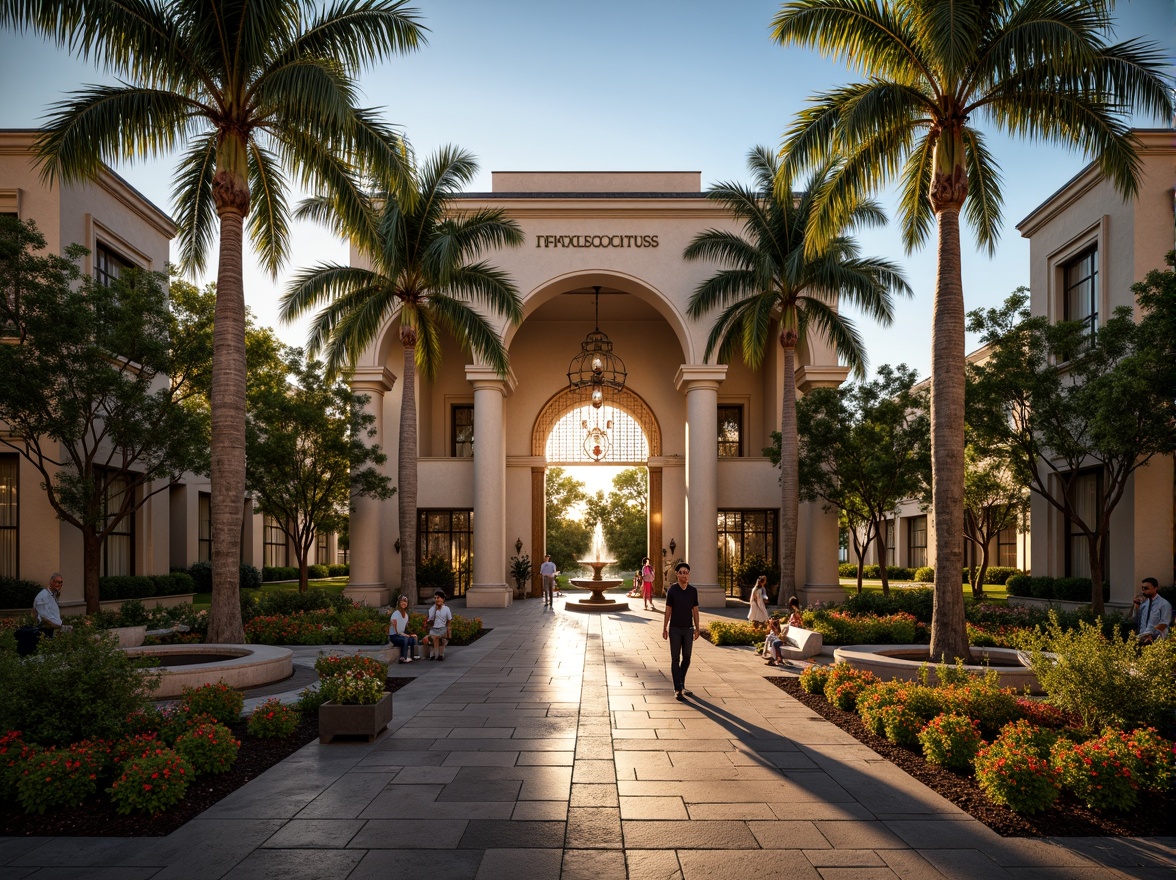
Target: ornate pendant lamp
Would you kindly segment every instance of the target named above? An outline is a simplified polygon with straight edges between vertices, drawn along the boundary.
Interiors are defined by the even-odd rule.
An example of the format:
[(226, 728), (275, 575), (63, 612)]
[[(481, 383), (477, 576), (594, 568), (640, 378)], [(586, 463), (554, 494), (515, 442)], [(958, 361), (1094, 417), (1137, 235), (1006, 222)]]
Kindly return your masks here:
[(570, 387), (575, 389), (591, 387), (591, 402), (593, 407), (599, 409), (603, 404), (605, 386), (619, 391), (624, 388), (627, 375), (623, 361), (613, 353), (613, 342), (599, 329), (599, 300), (600, 286), (594, 286), (596, 319), (594, 331), (588, 333), (581, 345), (581, 351), (571, 362), (567, 373)]

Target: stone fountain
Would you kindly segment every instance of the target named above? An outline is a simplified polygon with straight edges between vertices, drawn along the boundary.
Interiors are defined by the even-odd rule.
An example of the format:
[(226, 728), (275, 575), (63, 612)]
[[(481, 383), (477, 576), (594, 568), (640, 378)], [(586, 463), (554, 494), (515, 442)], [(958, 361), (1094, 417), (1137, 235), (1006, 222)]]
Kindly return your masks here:
[(583, 601), (569, 601), (565, 603), (565, 609), (587, 612), (604, 612), (629, 610), (628, 601), (618, 601), (605, 596), (604, 591), (620, 586), (624, 582), (622, 578), (606, 578), (602, 576), (603, 568), (616, 562), (608, 558), (608, 553), (604, 540), (601, 524), (597, 522), (594, 532), (590, 559), (578, 560), (581, 564), (590, 566), (593, 571), (593, 578), (571, 578), (569, 582), (576, 586), (592, 590), (591, 596)]

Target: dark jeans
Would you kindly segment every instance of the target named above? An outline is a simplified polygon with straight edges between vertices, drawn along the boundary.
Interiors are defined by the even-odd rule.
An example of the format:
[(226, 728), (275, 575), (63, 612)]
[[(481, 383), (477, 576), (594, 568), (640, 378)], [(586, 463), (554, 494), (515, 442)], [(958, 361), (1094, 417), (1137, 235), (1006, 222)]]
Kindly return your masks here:
[(556, 580), (555, 576), (542, 576), (542, 585), (545, 604), (550, 605), (553, 603), (553, 593)]
[(694, 636), (694, 631), (692, 627), (676, 627), (671, 626), (668, 630), (671, 654), (671, 674), (675, 691), (684, 690), (685, 686), (685, 678), (690, 665)]
[(413, 635), (389, 634), (388, 638), (389, 642), (400, 649), (402, 658), (412, 658), (417, 652), (417, 638)]

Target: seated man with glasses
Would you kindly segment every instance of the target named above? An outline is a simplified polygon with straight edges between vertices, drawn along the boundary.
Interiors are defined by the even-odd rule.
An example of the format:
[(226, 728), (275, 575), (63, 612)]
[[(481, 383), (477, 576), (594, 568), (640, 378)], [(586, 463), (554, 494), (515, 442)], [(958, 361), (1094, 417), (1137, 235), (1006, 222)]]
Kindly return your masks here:
[(1173, 610), (1171, 604), (1158, 593), (1158, 580), (1149, 576), (1141, 581), (1141, 595), (1135, 597), (1132, 607), (1132, 624), (1137, 634), (1137, 641), (1142, 644), (1148, 644), (1168, 636), (1172, 622)]

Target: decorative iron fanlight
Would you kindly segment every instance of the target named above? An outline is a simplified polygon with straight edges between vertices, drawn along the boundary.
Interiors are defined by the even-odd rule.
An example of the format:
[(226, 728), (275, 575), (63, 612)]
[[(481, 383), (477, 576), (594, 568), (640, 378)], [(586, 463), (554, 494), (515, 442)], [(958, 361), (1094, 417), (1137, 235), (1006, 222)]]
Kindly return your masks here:
[(571, 361), (567, 375), (571, 388), (591, 387), (591, 405), (599, 410), (603, 403), (603, 389), (607, 387), (618, 390), (624, 389), (627, 374), (623, 361), (613, 353), (613, 342), (599, 329), (599, 300), (600, 286), (594, 286), (596, 319), (594, 331), (588, 333), (581, 345), (581, 352)]

